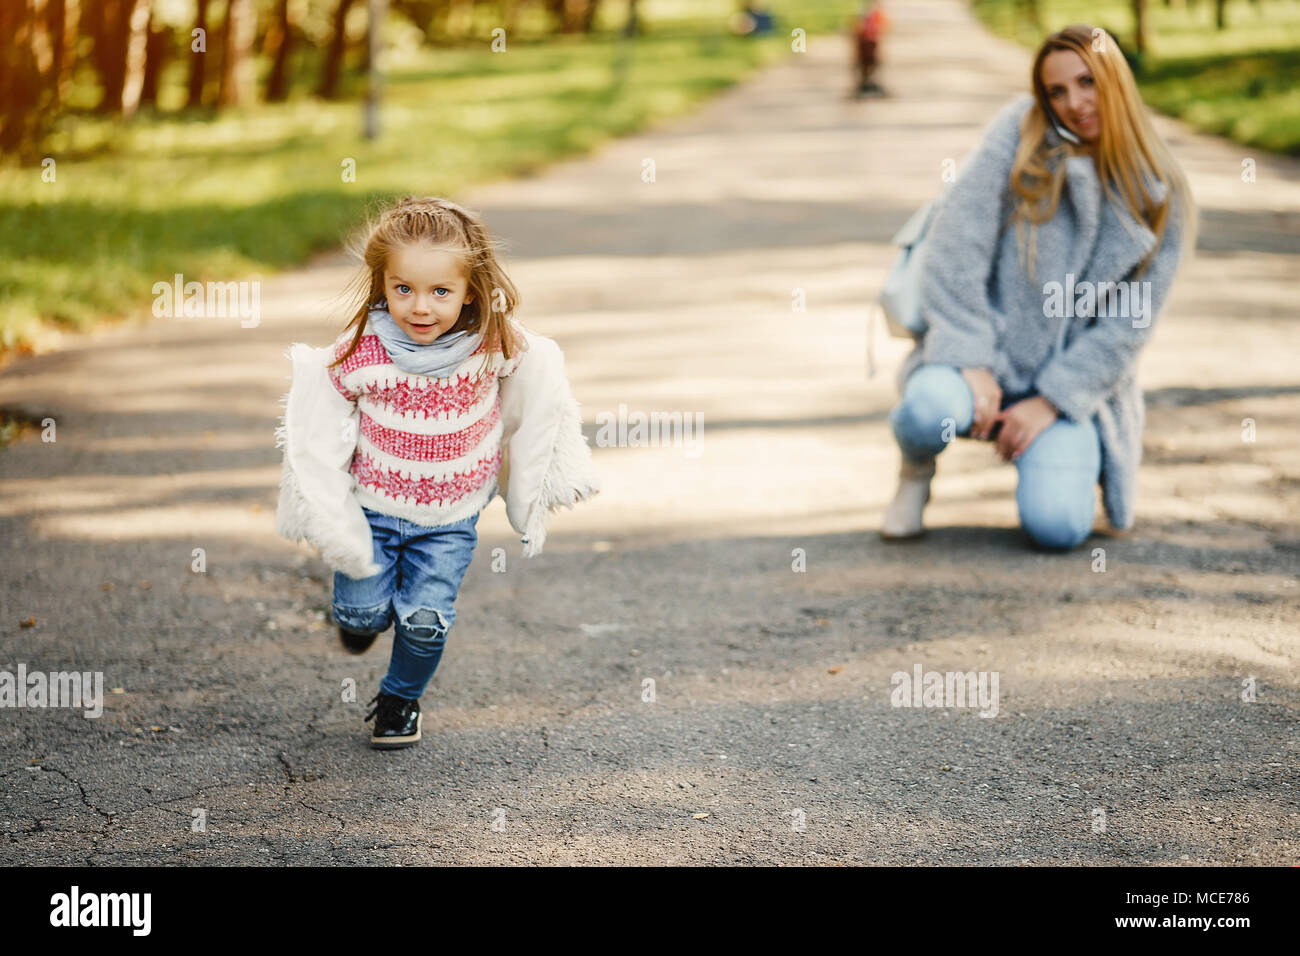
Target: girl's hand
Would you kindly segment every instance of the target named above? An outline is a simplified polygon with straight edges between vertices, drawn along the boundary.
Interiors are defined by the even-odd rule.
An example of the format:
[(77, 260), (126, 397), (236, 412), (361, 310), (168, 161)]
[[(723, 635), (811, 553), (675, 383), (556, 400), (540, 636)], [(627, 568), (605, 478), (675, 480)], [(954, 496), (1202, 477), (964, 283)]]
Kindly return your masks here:
[(984, 439), (988, 438), (988, 434), (997, 417), (1001, 402), (1001, 390), (996, 380), (990, 371), (984, 368), (966, 368), (959, 370), (971, 389), (974, 401), (974, 416), (970, 434), (972, 438)]
[(1049, 401), (1041, 396), (1034, 396), (1012, 405), (996, 416), (996, 421), (1001, 422), (1001, 430), (997, 439), (997, 452), (1004, 460), (1013, 461), (1025, 451), (1038, 435), (1057, 420), (1059, 412)]

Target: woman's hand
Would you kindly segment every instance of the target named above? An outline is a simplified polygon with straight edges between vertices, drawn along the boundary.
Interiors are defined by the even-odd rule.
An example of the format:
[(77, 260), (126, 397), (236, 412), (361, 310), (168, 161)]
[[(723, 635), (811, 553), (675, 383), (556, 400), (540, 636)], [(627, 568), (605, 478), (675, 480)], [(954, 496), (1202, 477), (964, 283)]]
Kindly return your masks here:
[(1001, 390), (990, 370), (983, 368), (963, 368), (961, 374), (971, 388), (974, 400), (974, 418), (970, 433), (973, 438), (986, 439), (990, 430), (996, 419), (1001, 405)]
[(1004, 460), (1013, 461), (1023, 453), (1040, 433), (1058, 419), (1059, 412), (1049, 401), (1041, 396), (1035, 396), (1013, 404), (996, 416), (996, 421), (1001, 422), (1001, 429), (997, 439), (997, 452)]

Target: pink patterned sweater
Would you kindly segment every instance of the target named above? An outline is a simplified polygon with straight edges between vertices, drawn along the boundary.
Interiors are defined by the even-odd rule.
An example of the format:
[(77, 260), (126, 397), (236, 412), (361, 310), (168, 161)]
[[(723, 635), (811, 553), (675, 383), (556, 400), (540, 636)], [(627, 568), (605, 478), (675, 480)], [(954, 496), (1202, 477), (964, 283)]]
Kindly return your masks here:
[[(456, 523), (481, 511), (497, 493), (497, 475), (502, 459), (500, 406), (498, 378), (512, 373), (520, 360), (518, 353), (506, 361), (500, 351), (493, 352), (486, 371), (480, 372), (487, 346), (482, 344), (452, 375), (441, 379), (398, 370), (377, 334), (366, 334), (348, 360), (328, 370), (336, 390), (359, 408), (359, 433), (350, 471), (356, 481), (354, 495), (365, 508), (432, 527)], [(347, 331), (332, 346), (335, 360), (347, 350), (354, 332)]]

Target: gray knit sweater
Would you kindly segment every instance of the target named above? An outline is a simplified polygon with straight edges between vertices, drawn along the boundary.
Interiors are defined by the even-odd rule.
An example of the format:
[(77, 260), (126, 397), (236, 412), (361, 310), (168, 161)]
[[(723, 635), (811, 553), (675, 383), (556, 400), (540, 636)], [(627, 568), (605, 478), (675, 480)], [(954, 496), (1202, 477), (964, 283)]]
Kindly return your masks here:
[[(1015, 225), (1002, 228), (1012, 203), (1008, 177), (1019, 140), (1019, 122), (1034, 100), (1024, 93), (999, 111), (938, 207), (926, 245), (920, 305), (930, 329), (901, 371), (900, 382), (921, 362), (991, 369), (1004, 392), (1022, 393), (1034, 388), (1072, 421), (1092, 420), (1100, 436), (1102, 459), (1101, 483), (1108, 520), (1118, 530), (1133, 524), (1137, 469), (1141, 458), (1145, 403), (1135, 377), (1135, 360), (1153, 330), (1179, 264), (1182, 225), (1177, 202), (1173, 203), (1163, 238), (1144, 275), (1136, 276), (1136, 266), (1157, 243), (1153, 232), (1118, 203), (1107, 202), (1093, 161), (1087, 156), (1069, 156), (1065, 183), (1055, 216), (1037, 227), (1034, 279), (1027, 277), (1019, 259)], [(1136, 281), (1141, 300), (1112, 299), (1100, 283)], [(1081, 294), (1086, 282), (1103, 292), (1090, 303)], [(1072, 304), (1065, 313), (1053, 307), (1068, 298)], [(1156, 183), (1152, 194), (1163, 199), (1163, 187)], [(1061, 333), (1064, 347), (1051, 354)], [(1053, 297), (1053, 283), (1060, 283), (1061, 295)]]

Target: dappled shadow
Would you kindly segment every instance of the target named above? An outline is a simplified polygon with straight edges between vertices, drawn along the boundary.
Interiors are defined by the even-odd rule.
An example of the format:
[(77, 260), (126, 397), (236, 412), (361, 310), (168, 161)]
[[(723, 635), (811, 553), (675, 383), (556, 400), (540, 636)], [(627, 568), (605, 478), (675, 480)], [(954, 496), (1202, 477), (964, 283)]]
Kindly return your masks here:
[[(915, 209), (911, 205), (884, 200), (825, 202), (806, 199), (784, 201), (754, 197), (720, 197), (712, 202), (679, 203), (584, 205), (579, 208), (493, 205), (484, 209), (494, 231), (509, 238), (510, 253), (525, 259), (586, 255), (612, 256), (707, 255), (747, 249), (777, 249), (797, 246), (805, 248), (851, 242), (887, 243)], [(554, 227), (563, 222), (563, 231)]]

